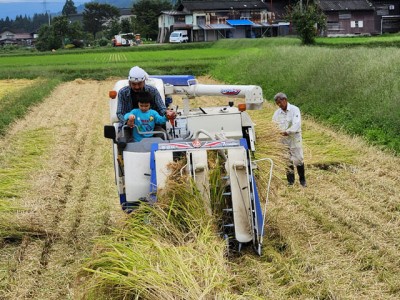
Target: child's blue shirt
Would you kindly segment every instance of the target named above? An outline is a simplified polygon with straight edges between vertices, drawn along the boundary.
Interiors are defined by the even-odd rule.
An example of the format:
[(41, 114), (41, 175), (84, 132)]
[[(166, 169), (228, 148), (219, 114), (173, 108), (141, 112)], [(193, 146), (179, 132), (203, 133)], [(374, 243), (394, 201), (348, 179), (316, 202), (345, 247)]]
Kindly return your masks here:
[(154, 134), (145, 134), (143, 135), (138, 133), (138, 129), (141, 132), (153, 131), (156, 124), (165, 124), (168, 119), (164, 116), (160, 116), (157, 111), (151, 109), (144, 113), (139, 109), (134, 109), (130, 112), (125, 114), (124, 117), (125, 120), (128, 120), (130, 115), (133, 114), (135, 118), (134, 122), (135, 126), (133, 129), (133, 137), (135, 142), (139, 142), (145, 137), (152, 137)]

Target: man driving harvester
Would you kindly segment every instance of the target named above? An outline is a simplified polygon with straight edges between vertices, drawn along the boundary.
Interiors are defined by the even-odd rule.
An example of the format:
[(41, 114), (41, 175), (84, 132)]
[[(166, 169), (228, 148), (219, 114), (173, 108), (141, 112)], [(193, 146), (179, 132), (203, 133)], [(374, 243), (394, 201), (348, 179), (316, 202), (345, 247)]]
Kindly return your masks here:
[[(158, 112), (160, 116), (165, 116), (169, 119), (174, 118), (176, 113), (172, 110), (168, 110), (160, 94), (156, 88), (145, 83), (149, 76), (142, 68), (136, 66), (131, 68), (128, 75), (129, 85), (122, 88), (118, 94), (118, 102), (116, 114), (119, 120), (119, 136), (121, 133), (123, 125), (128, 125), (128, 127), (133, 127), (134, 121), (130, 119), (126, 120), (124, 119), (124, 115), (136, 108), (139, 108), (138, 99), (139, 92), (146, 92), (150, 94), (151, 97), (150, 108)], [(163, 127), (159, 125), (154, 128), (154, 131), (165, 131)], [(164, 137), (164, 135), (160, 135), (160, 137)]]

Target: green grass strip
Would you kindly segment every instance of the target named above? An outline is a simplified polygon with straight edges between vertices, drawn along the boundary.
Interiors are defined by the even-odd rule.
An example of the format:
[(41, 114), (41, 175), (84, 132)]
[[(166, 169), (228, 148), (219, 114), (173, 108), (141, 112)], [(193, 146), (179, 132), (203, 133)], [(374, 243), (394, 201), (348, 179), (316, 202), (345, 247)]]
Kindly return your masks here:
[(5, 105), (0, 106), (0, 136), (5, 134), (8, 126), (15, 120), (24, 116), (30, 107), (44, 100), (56, 86), (60, 83), (60, 79), (47, 79), (49, 80), (42, 79), (44, 80), (39, 80), (31, 86), (21, 89), (14, 93), (8, 94), (6, 95), (7, 99), (4, 100)]
[(265, 98), (271, 101), (277, 92), (285, 92), (289, 98), (289, 102), (299, 106), (303, 113), (311, 115), (318, 120), (344, 130), (348, 133), (362, 136), (372, 144), (376, 144), (400, 153), (400, 120), (398, 95), (400, 90), (398, 79), (400, 71), (398, 62), (400, 53), (396, 48), (341, 48), (311, 47), (292, 45), (281, 45), (272, 47), (259, 47), (244, 49), (239, 53), (217, 63), (211, 71), (212, 76), (224, 82), (232, 84), (251, 84), (260, 85), (263, 89)]

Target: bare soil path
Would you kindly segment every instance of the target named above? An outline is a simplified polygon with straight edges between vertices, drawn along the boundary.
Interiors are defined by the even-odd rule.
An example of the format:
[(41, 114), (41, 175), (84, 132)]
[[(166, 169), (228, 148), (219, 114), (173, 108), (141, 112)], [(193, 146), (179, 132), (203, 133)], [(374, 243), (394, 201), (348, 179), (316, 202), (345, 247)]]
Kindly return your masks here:
[[(293, 188), (287, 188), (280, 173), (274, 178), (275, 188), (270, 201), (265, 241), (265, 253), (261, 258), (250, 256), (238, 263), (243, 272), (252, 273), (253, 282), (248, 284), (248, 290), (271, 299), (400, 299), (400, 188), (398, 170), (400, 158), (367, 146), (361, 140), (351, 138), (323, 127), (309, 119), (304, 119), (304, 126), (308, 187), (304, 189), (297, 185)], [(7, 241), (0, 245), (0, 267), (1, 272), (0, 299), (79, 299), (76, 276), (83, 261), (92, 251), (95, 237), (109, 232), (110, 226), (116, 225), (124, 216), (120, 209), (114, 180), (110, 142), (103, 138), (103, 125), (109, 122), (107, 94), (115, 81), (111, 80), (99, 82), (77, 80), (61, 85), (41, 104), (12, 126), (9, 132), (0, 142), (0, 155), (16, 153), (15, 146), (38, 133), (44, 137), (45, 152), (37, 160), (37, 165), (31, 173), (23, 197), (14, 201), (26, 209), (18, 213), (18, 221), (31, 230), (21, 239)], [(275, 108), (266, 104), (266, 114), (258, 115), (257, 126), (270, 121), (270, 115)], [(262, 145), (263, 133), (258, 130), (258, 143)], [(339, 154), (335, 156), (330, 149), (338, 149)], [(350, 163), (346, 155), (352, 158)]]

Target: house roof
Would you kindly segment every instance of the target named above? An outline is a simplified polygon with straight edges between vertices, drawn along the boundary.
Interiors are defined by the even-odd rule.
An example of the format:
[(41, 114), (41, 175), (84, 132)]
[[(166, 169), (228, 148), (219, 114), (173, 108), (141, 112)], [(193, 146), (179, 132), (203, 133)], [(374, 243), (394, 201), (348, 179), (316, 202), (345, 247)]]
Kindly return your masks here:
[(32, 39), (33, 37), (33, 35), (29, 33), (24, 32), (22, 33), (16, 33), (13, 31), (6, 30), (6, 31), (0, 33), (0, 40), (15, 40), (28, 39)]
[(261, 0), (243, 1), (211, 1), (207, 0), (205, 1), (182, 1), (181, 5), (178, 7), (178, 11), (187, 10), (187, 11), (206, 10), (217, 10), (240, 9), (267, 9), (267, 4)]
[(242, 20), (229, 20), (225, 21), (228, 22), (226, 23), (232, 26), (251, 26), (255, 24), (249, 20), (245, 19)]
[(160, 15), (161, 14), (173, 16), (184, 15), (186, 15), (190, 13), (186, 13), (181, 11), (173, 11), (169, 10), (171, 11), (161, 11)]
[(119, 8), (120, 15), (123, 16), (128, 16), (133, 15), (132, 10), (132, 8)]
[(290, 0), (287, 1), (283, 0), (273, 0), (272, 2), (267, 0), (265, 1), (268, 2), (268, 11), (271, 11), (275, 13), (276, 20), (277, 19), (283, 19), (286, 14), (287, 14), (286, 7), (290, 4)]
[(320, 0), (320, 6), (323, 11), (350, 11), (370, 10), (374, 10), (374, 9), (371, 3), (367, 0)]
[(226, 24), (210, 24), (208, 25), (199, 25), (199, 27), (205, 30), (215, 30), (227, 29), (231, 29), (235, 28)]

